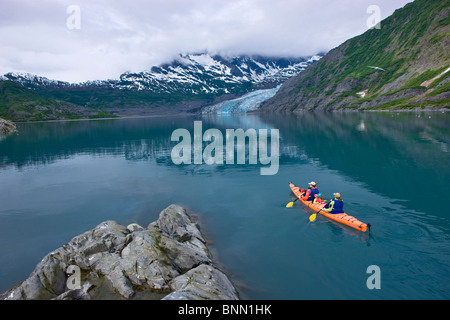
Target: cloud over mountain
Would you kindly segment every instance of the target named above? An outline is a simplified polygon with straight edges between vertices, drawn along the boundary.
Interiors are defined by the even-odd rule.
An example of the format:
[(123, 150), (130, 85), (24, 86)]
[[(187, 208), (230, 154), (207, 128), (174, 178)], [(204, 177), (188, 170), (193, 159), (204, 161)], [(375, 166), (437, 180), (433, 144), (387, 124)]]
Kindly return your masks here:
[[(131, 1), (109, 0), (57, 0), (36, 1), (26, 0), (2, 0), (0, 15), (0, 37), (2, 41), (2, 49), (0, 53), (0, 74), (11, 72), (27, 72), (65, 81), (76, 82), (117, 77), (126, 71), (139, 72), (173, 59), (180, 53), (201, 52), (207, 51), (212, 54), (231, 55), (250, 54), (284, 56), (307, 56), (331, 49), (344, 41), (365, 31), (368, 17), (367, 7), (374, 4), (380, 6), (382, 19), (409, 1), (405, 0), (385, 1), (381, 0), (341, 1), (319, 0), (207, 0), (135, 0)], [(79, 7), (79, 28), (71, 29), (66, 24), (74, 13), (66, 10), (71, 6)]]

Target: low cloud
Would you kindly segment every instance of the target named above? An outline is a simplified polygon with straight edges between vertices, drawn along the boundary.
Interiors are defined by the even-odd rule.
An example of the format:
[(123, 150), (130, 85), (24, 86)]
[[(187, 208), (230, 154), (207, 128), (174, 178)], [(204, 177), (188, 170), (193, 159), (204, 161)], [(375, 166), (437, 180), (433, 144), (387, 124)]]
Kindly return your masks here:
[[(55, 79), (73, 82), (101, 79), (116, 78), (125, 71), (139, 72), (173, 59), (180, 53), (207, 51), (226, 55), (253, 54), (279, 56), (306, 56), (332, 49), (348, 39), (367, 31), (366, 21), (370, 17), (366, 9), (371, 5), (379, 5), (382, 19), (410, 1), (404, 0), (209, 0), (132, 0), (128, 1), (114, 0), (39, 0), (0, 0), (0, 37), (1, 41), (0, 60), (0, 74), (11, 72), (27, 72)], [(78, 6), (80, 10), (79, 29), (68, 29), (67, 22), (71, 15), (67, 11), (68, 6)]]

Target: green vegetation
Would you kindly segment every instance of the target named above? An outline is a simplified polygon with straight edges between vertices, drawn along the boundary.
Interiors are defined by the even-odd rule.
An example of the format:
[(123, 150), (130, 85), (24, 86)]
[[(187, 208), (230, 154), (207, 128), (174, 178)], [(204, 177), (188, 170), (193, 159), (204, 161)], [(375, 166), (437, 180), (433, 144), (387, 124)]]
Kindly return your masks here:
[(432, 82), (429, 86), (428, 88), (434, 88), (440, 83), (444, 80), (448, 78), (450, 76), (450, 72), (447, 72), (447, 73), (443, 75), (437, 79)]
[(368, 110), (393, 110), (391, 109), (400, 110), (423, 109), (432, 107), (436, 107), (450, 109), (450, 99), (445, 99), (438, 101), (433, 101), (431, 100), (426, 102), (420, 103), (411, 103), (408, 98), (403, 98), (401, 99), (393, 100), (372, 108), (368, 108)]
[(0, 81), (0, 117), (15, 121), (35, 121), (88, 118), (93, 119), (118, 117), (109, 111), (112, 107), (125, 109), (129, 107), (138, 108), (151, 108), (159, 106), (169, 106), (192, 101), (208, 101), (215, 97), (211, 94), (196, 95), (180, 94), (161, 94), (147, 91), (127, 90), (94, 87), (84, 88), (44, 88), (30, 89), (12, 81)]
[(54, 98), (45, 98), (41, 96), (33, 90), (22, 86), (11, 81), (0, 81), (0, 117), (15, 121), (37, 121), (63, 119), (74, 117), (79, 117), (83, 114), (80, 110), (71, 104), (60, 101)]
[[(372, 86), (376, 87), (374, 91), (402, 75), (409, 69), (409, 65), (420, 55), (426, 42), (423, 38), (430, 27), (430, 22), (437, 13), (449, 6), (449, 1), (432, 0), (432, 1), (417, 0), (413, 3), (408, 4), (403, 8), (396, 11), (394, 15), (382, 21), (380, 29), (369, 30), (362, 35), (349, 40), (344, 59), (340, 63), (341, 71), (334, 81), (341, 81), (349, 77), (362, 80), (370, 78)], [(415, 79), (410, 80), (405, 86), (409, 87), (419, 86), (422, 82), (431, 78), (442, 72), (441, 69), (427, 71)], [(386, 72), (371, 69), (367, 66), (375, 66), (383, 68)], [(416, 9), (420, 6), (420, 12)]]
[(100, 111), (96, 113), (98, 114), (90, 115), (89, 114), (89, 119), (93, 119), (108, 118), (118, 118), (118, 116), (116, 115), (114, 115), (104, 111)]
[(427, 95), (428, 96), (430, 97), (439, 95), (440, 94), (445, 92), (449, 92), (450, 90), (450, 82), (447, 82), (432, 92)]
[(413, 88), (418, 87), (424, 82), (428, 80), (432, 79), (447, 69), (447, 66), (445, 66), (441, 68), (436, 70), (428, 70), (423, 73), (420, 75), (414, 78), (410, 78), (406, 83), (403, 88)]
[(409, 99), (407, 98), (402, 98), (400, 99), (392, 100), (382, 104), (376, 107), (370, 109), (377, 110), (388, 110), (393, 108), (396, 107), (404, 105)]
[(102, 109), (107, 110), (113, 106), (115, 107), (124, 108), (131, 106), (136, 107), (150, 107), (162, 104), (175, 104), (183, 101), (204, 100), (212, 99), (213, 95), (197, 95), (179, 94), (157, 93), (144, 90), (124, 90), (113, 88), (103, 88), (94, 87), (90, 88), (66, 88), (50, 89), (41, 88), (36, 91), (43, 97), (50, 98), (54, 98), (80, 106), (86, 107), (97, 110)]

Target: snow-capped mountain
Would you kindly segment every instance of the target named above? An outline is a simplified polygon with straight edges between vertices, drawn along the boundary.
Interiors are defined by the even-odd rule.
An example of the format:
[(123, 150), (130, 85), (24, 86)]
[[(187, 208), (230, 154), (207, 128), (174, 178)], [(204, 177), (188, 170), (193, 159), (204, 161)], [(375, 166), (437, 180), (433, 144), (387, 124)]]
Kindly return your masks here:
[(312, 63), (320, 59), (319, 56), (292, 59), (280, 58), (251, 57), (247, 56), (228, 58), (206, 54), (190, 54), (182, 55), (171, 63), (152, 68), (151, 70), (138, 73), (126, 73), (121, 76), (118, 85), (125, 88), (143, 90), (148, 89), (158, 92), (162, 92), (205, 93), (228, 93), (238, 91), (245, 85), (251, 84), (256, 87), (273, 87), (302, 71)]
[(256, 89), (273, 88), (287, 79), (298, 74), (311, 64), (319, 60), (322, 56), (316, 55), (311, 57), (289, 58), (250, 56), (243, 56), (228, 58), (217, 55), (211, 55), (207, 53), (187, 54), (181, 55), (170, 63), (152, 67), (150, 70), (137, 73), (126, 72), (117, 79), (90, 81), (76, 84), (54, 80), (34, 75), (22, 73), (9, 73), (1, 76), (0, 80), (11, 80), (30, 88), (65, 89), (89, 87), (95, 87), (147, 91), (156, 93), (209, 94), (222, 94), (229, 93), (242, 94)]

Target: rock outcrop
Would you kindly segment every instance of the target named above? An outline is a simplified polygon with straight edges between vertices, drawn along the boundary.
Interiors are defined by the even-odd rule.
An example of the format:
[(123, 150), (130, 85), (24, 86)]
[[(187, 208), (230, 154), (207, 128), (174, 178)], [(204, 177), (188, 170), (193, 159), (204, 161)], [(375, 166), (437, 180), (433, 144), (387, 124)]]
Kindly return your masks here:
[[(178, 300), (222, 299), (231, 300), (239, 299), (237, 292), (227, 276), (214, 265), (205, 241), (197, 225), (187, 213), (185, 209), (177, 205), (171, 205), (160, 213), (159, 219), (145, 228), (136, 224), (131, 224), (126, 227), (112, 221), (103, 222), (93, 229), (73, 238), (70, 242), (45, 256), (35, 269), (28, 279), (0, 295), (1, 299), (155, 299)], [(74, 278), (78, 269), (78, 279)]]
[(13, 122), (0, 118), (0, 135), (5, 134), (6, 134), (17, 131), (16, 126)]

